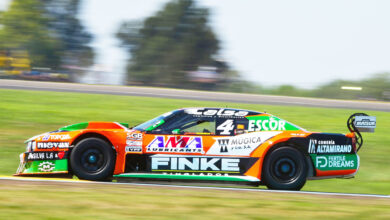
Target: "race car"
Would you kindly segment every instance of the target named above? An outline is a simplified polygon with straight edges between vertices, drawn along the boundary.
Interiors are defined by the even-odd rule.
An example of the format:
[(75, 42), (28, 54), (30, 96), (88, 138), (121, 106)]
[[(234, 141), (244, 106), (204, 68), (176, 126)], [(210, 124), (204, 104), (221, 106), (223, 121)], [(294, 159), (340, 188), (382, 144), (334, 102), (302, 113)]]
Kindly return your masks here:
[(360, 132), (373, 132), (376, 125), (376, 118), (362, 113), (357, 113), (350, 116), (347, 123), (350, 133), (342, 134), (310, 132), (296, 125), (268, 113), (240, 109), (220, 108), (184, 108), (169, 112), (131, 128), (126, 123), (110, 122), (87, 122), (66, 126), (54, 131), (35, 136), (26, 141), (27, 147), (26, 152), (20, 155), (20, 165), (15, 175), (19, 176), (44, 175), (50, 176), (61, 175), (75, 175), (80, 179), (99, 181), (118, 179), (134, 180), (185, 181), (195, 182), (246, 183), (256, 185), (266, 185), (269, 189), (290, 190), (300, 190), (308, 179), (333, 178), (347, 178), (355, 175), (359, 167), (359, 157), (357, 153), (363, 142)]

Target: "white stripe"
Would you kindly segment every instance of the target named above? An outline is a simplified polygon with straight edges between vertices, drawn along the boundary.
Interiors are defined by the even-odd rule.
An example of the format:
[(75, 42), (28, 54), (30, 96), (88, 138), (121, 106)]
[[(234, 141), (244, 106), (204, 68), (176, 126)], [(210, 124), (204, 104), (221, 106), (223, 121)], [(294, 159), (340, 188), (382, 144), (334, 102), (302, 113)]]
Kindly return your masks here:
[(121, 127), (126, 131), (130, 131), (130, 130), (118, 122), (113, 122), (116, 124)]

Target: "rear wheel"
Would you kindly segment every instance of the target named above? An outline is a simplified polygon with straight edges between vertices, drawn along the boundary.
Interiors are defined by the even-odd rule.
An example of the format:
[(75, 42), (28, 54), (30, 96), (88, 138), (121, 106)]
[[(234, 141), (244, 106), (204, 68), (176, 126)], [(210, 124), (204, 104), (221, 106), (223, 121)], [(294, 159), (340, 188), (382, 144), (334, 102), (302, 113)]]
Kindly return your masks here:
[(307, 166), (304, 155), (301, 152), (294, 148), (286, 146), (276, 149), (266, 156), (264, 163), (263, 170), (263, 174), (262, 178), (265, 184), (269, 189), (288, 190), (300, 190), (304, 185), (306, 181), (308, 171)]
[(98, 138), (88, 138), (79, 142), (71, 152), (70, 160), (70, 164), (73, 172), (77, 177), (81, 179), (92, 180), (105, 180), (112, 175), (114, 169), (115, 163), (115, 156), (113, 151), (108, 143)]

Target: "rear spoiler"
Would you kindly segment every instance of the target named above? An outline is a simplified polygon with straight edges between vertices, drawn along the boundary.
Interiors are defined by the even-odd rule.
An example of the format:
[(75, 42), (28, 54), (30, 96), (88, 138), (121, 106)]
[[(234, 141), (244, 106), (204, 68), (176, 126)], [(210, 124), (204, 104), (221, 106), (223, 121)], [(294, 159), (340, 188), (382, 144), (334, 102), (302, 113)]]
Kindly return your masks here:
[(358, 152), (363, 144), (363, 140), (362, 136), (360, 132), (374, 132), (376, 127), (376, 117), (374, 116), (368, 116), (367, 114), (363, 113), (354, 113), (348, 118), (347, 123), (348, 128), (350, 132), (352, 132), (356, 134), (356, 143), (358, 146), (357, 150)]

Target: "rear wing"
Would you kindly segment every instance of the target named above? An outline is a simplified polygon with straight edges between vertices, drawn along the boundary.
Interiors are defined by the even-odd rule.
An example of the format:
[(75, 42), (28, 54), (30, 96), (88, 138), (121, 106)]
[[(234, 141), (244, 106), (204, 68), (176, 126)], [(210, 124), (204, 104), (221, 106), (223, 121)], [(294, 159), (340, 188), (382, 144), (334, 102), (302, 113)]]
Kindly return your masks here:
[(360, 132), (374, 132), (376, 127), (376, 117), (374, 116), (368, 116), (367, 114), (363, 113), (354, 113), (348, 118), (347, 123), (348, 129), (352, 132), (356, 134), (356, 143), (358, 146), (357, 150), (358, 152), (363, 144), (363, 140), (362, 136)]

